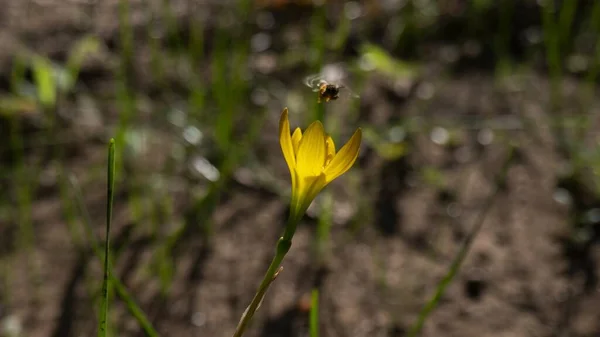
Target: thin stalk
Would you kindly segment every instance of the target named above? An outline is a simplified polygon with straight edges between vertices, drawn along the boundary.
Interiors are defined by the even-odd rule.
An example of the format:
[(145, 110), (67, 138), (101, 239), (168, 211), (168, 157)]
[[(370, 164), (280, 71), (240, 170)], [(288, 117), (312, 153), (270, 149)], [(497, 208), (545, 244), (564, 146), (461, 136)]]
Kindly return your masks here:
[(330, 249), (330, 235), (333, 218), (332, 209), (333, 211), (333, 197), (331, 191), (322, 191), (321, 199), (317, 201), (320, 207), (320, 213), (317, 225), (315, 241), (315, 263), (319, 268), (325, 265), (329, 257)]
[(570, 38), (572, 27), (574, 17), (577, 10), (578, 0), (572, 0), (570, 1), (563, 1), (559, 15), (557, 24), (559, 33), (559, 39), (561, 47), (567, 49)]
[(292, 243), (291, 239), (295, 231), (298, 220), (291, 215), (290, 214), (284, 234), (277, 242), (276, 253), (259, 287), (250, 304), (244, 312), (237, 327), (233, 337), (238, 337), (242, 336), (255, 313), (262, 301), (266, 292), (273, 281), (277, 276), (280, 270), (280, 266)]
[(551, 79), (552, 90), (553, 94), (553, 105), (557, 103), (555, 95), (559, 91), (558, 82), (562, 76), (560, 48), (560, 36), (557, 25), (554, 19), (554, 6), (552, 2), (548, 1), (542, 6), (542, 21), (547, 62)]
[[(135, 319), (148, 337), (158, 337), (158, 333), (153, 327), (143, 310), (139, 307), (134, 298), (120, 280), (115, 276), (113, 272), (109, 272), (110, 281), (117, 295), (126, 305), (130, 313)], [(94, 253), (99, 260), (103, 260), (102, 249), (98, 240), (95, 236), (92, 227), (92, 222), (91, 217), (84, 204), (81, 188), (78, 181), (75, 176), (71, 175), (69, 178), (73, 192), (74, 199), (83, 218), (84, 228), (85, 231)]]
[(511, 16), (513, 12), (513, 4), (512, 0), (500, 2), (499, 5), (499, 12), (498, 16), (499, 24), (499, 31), (495, 37), (494, 46), (499, 59), (496, 65), (496, 75), (504, 75), (510, 71), (511, 62), (509, 49), (511, 28)]
[(454, 278), (458, 272), (474, 241), (483, 226), (484, 222), (492, 208), (496, 197), (505, 187), (506, 177), (509, 169), (516, 157), (514, 148), (511, 147), (510, 151), (501, 171), (496, 178), (494, 190), (491, 196), (487, 201), (482, 212), (480, 213), (467, 237), (466, 237), (443, 278), (438, 284), (434, 294), (429, 300), (419, 314), (416, 323), (412, 326), (407, 335), (409, 337), (416, 337), (421, 330), (426, 320), (437, 305)]
[(311, 307), (309, 319), (309, 337), (319, 337), (319, 307), (318, 309), (319, 303), (319, 290), (315, 288), (312, 290), (311, 297)]
[[(550, 77), (550, 111), (552, 115), (556, 115), (562, 120), (565, 116), (559, 108), (562, 102), (562, 98), (561, 81), (563, 73), (561, 55), (561, 33), (559, 24), (565, 25), (569, 24), (569, 15), (561, 13), (563, 16), (560, 23), (555, 20), (555, 6), (553, 1), (546, 1), (541, 5), (542, 19), (542, 23), (546, 53), (546, 60)], [(563, 125), (560, 122), (552, 130), (558, 142), (558, 150), (568, 158), (569, 148)]]
[[(600, 6), (600, 2), (596, 2), (591, 11), (590, 17), (591, 27), (598, 37), (595, 42), (596, 43), (594, 51), (591, 57), (592, 62), (591, 63), (590, 68), (584, 82), (585, 84), (585, 89), (582, 94), (582, 99), (584, 103), (584, 106), (590, 106), (595, 97), (596, 83), (600, 69)], [(597, 115), (591, 111), (589, 114), (585, 114), (585, 121), (578, 140), (579, 145), (583, 144), (585, 137), (588, 133), (589, 130), (592, 126), (594, 124), (589, 122)]]
[(115, 142), (112, 138), (109, 143), (108, 152), (107, 186), (106, 224), (106, 232), (104, 256), (104, 272), (102, 290), (102, 294), (101, 313), (98, 334), (99, 337), (103, 337), (107, 336), (108, 326), (108, 312), (110, 283), (109, 281), (110, 259), (109, 255), (110, 251), (109, 245), (110, 241), (110, 231), (112, 215), (114, 194), (115, 146)]

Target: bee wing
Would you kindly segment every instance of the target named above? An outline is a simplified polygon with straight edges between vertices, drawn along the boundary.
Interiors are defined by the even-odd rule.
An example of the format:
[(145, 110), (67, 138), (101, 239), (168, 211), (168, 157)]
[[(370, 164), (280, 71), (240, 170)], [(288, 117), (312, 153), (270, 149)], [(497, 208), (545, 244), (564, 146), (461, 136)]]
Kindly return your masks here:
[(304, 82), (305, 85), (313, 89), (314, 92), (319, 91), (320, 84), (323, 80), (323, 76), (319, 73), (320, 74), (315, 74), (305, 77)]
[(340, 85), (340, 94), (344, 96), (355, 98), (360, 98), (360, 96), (350, 88), (348, 86), (344, 85)]
[(340, 96), (343, 96), (355, 98), (361, 97), (345, 84), (346, 75), (344, 75), (344, 68), (342, 64), (334, 64), (325, 67), (324, 70), (318, 73), (310, 75), (304, 78), (305, 85), (313, 89), (313, 92), (319, 92), (322, 83), (338, 84), (339, 88), (339, 92)]

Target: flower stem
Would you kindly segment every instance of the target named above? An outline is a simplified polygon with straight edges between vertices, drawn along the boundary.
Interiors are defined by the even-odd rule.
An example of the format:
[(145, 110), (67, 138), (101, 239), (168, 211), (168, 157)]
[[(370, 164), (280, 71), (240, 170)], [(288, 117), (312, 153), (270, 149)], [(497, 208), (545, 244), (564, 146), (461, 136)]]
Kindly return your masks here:
[(276, 276), (280, 268), (280, 266), (284, 258), (291, 246), (291, 235), (288, 239), (289, 234), (288, 234), (291, 224), (295, 230), (295, 223), (292, 225), (292, 221), (288, 221), (286, 228), (286, 235), (278, 240), (277, 244), (276, 253), (259, 287), (255, 295), (250, 304), (244, 312), (237, 327), (233, 337), (241, 337), (245, 331), (247, 326), (258, 308), (268, 288)]

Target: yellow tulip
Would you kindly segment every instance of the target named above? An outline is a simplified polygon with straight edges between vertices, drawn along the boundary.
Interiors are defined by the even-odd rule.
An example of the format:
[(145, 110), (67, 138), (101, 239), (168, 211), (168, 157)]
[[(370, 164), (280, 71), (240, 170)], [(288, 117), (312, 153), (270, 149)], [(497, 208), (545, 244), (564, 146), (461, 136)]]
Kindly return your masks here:
[(320, 191), (332, 181), (350, 169), (357, 159), (361, 142), (361, 128), (357, 129), (348, 142), (337, 152), (332, 138), (326, 134), (321, 121), (315, 121), (302, 133), (299, 127), (291, 134), (287, 108), (285, 108), (281, 115), (279, 126), (279, 138), (283, 154), (290, 171), (292, 187), (291, 210), (291, 218), (297, 221), (302, 217), (306, 210)]

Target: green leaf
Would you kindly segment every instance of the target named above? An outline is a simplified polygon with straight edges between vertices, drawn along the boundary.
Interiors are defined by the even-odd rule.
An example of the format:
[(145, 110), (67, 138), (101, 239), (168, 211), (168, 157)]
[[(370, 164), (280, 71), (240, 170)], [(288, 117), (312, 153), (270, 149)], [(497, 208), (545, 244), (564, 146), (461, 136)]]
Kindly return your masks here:
[(41, 105), (45, 108), (53, 108), (56, 104), (57, 98), (56, 83), (51, 62), (46, 58), (39, 56), (35, 56), (32, 63), (34, 79), (37, 91), (37, 97)]
[(100, 47), (100, 41), (94, 37), (89, 36), (83, 38), (77, 42), (70, 52), (66, 65), (67, 75), (67, 80), (61, 88), (62, 91), (67, 92), (73, 89), (78, 77), (82, 64), (88, 55), (96, 53)]
[(367, 62), (373, 69), (389, 76), (396, 78), (413, 78), (417, 76), (420, 70), (417, 64), (406, 62), (395, 58), (389, 54), (383, 49), (372, 44), (364, 44), (361, 49), (361, 53), (363, 60)]

